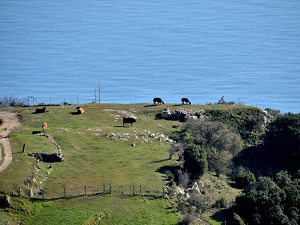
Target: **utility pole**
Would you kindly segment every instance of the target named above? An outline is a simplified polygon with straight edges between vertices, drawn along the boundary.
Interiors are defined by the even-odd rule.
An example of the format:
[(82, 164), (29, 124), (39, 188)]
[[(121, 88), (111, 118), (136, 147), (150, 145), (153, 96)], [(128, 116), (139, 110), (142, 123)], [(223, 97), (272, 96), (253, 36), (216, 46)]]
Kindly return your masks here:
[(100, 95), (101, 87), (101, 81), (99, 79), (99, 103), (101, 103), (100, 99), (101, 101), (101, 96), (100, 98), (101, 94)]

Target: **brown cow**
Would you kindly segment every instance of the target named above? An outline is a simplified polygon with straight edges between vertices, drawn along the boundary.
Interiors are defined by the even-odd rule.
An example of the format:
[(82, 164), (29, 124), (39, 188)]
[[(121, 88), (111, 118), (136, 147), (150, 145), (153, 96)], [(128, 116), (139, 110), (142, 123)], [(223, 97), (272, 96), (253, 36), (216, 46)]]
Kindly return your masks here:
[(48, 127), (47, 123), (45, 121), (42, 126), (42, 129), (45, 134)]
[(84, 113), (84, 109), (81, 107), (76, 107), (78, 115), (79, 114), (83, 114)]

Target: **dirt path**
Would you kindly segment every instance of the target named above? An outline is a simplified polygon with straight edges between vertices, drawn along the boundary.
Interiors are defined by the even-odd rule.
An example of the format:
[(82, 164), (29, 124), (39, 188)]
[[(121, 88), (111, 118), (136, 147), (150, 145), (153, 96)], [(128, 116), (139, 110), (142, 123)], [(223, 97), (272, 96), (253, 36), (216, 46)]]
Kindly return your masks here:
[(8, 136), (11, 131), (17, 128), (21, 125), (18, 117), (16, 113), (13, 113), (4, 111), (0, 112), (0, 165), (0, 172), (1, 172), (6, 169), (11, 162), (12, 160), (12, 155), (11, 148)]

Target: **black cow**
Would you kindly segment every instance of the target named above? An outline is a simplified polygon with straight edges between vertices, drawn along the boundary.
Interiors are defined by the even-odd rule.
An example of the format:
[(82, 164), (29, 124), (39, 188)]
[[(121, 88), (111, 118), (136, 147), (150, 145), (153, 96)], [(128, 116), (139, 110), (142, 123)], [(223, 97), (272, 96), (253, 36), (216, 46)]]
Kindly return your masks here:
[(131, 127), (133, 123), (136, 122), (137, 122), (135, 118), (127, 117), (123, 117), (123, 126), (124, 126), (128, 123), (132, 124), (131, 125)]
[(157, 104), (156, 103), (160, 104), (164, 104), (163, 100), (160, 98), (157, 97), (153, 99), (153, 104)]
[(44, 108), (37, 108), (35, 111), (35, 113), (45, 113), (46, 111), (46, 107), (42, 107)]
[(186, 103), (187, 104), (191, 104), (191, 103), (188, 98), (182, 98), (181, 100), (183, 105), (184, 104)]

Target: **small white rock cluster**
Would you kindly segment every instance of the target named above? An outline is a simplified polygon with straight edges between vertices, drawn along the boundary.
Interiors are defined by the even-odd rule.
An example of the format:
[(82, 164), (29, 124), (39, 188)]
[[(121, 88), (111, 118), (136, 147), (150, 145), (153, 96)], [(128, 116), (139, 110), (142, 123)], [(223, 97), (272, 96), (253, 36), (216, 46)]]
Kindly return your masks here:
[(201, 118), (206, 117), (204, 109), (196, 109), (180, 110), (182, 111), (176, 110), (171, 110), (168, 108), (161, 112), (161, 118), (165, 119), (174, 120), (187, 121)]
[[(119, 110), (107, 109), (104, 109), (102, 110), (107, 113), (114, 112), (120, 113), (116, 115), (112, 114), (108, 114), (113, 117), (114, 117), (114, 121), (117, 122), (119, 121), (120, 117), (126, 116), (129, 117), (133, 118), (137, 119), (136, 118), (133, 113), (129, 112), (125, 110)], [(120, 114), (124, 115), (122, 116), (118, 115)]]
[(139, 134), (138, 132), (134, 131), (134, 133), (119, 133), (121, 132), (112, 133), (106, 136), (111, 140), (118, 140), (129, 141), (129, 139), (131, 139), (139, 141), (139, 143), (143, 144), (152, 143), (152, 139), (158, 139), (161, 141), (170, 142), (170, 143), (174, 142), (173, 140), (166, 135), (161, 133), (152, 133), (149, 131), (145, 130), (144, 132)]

